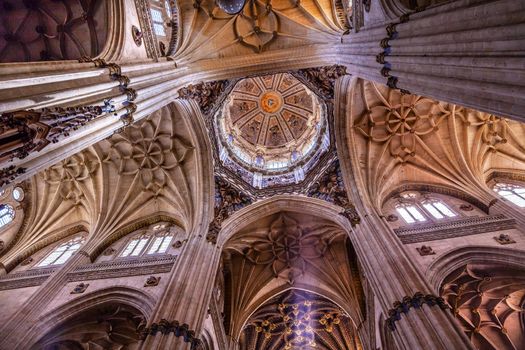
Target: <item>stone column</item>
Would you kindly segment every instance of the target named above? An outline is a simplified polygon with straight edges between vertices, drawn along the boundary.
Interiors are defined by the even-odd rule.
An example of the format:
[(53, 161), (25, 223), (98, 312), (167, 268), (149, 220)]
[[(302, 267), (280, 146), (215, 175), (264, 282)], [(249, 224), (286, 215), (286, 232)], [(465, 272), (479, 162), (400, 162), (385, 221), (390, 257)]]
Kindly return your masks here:
[(460, 0), (401, 16), (399, 20), (362, 28), (359, 32), (345, 37), (339, 51), (341, 63), (347, 65), (348, 73), (413, 93), (515, 119), (525, 122), (525, 101), (522, 97), (525, 93), (525, 41), (522, 36), (525, 31), (525, 2), (517, 0)]
[(202, 326), (206, 317), (208, 307), (212, 293), (220, 258), (220, 252), (216, 245), (205, 241), (206, 234), (196, 235), (189, 239), (171, 272), (170, 280), (163, 295), (158, 304), (145, 333), (145, 338), (141, 345), (142, 350), (167, 349), (188, 350), (199, 342), (198, 337), (202, 330)]
[(29, 349), (32, 343), (37, 340), (31, 338), (32, 332), (28, 331), (35, 325), (38, 318), (42, 316), (43, 311), (49, 303), (51, 303), (67, 282), (67, 277), (69, 273), (79, 266), (91, 263), (90, 254), (84, 248), (75, 254), (63, 265), (57, 268), (58, 270), (51, 275), (32, 295), (8, 321), (0, 330), (0, 334), (4, 335), (0, 341), (0, 349)]
[(421, 273), (409, 259), (399, 241), (393, 232), (372, 208), (366, 207), (362, 204), (357, 207), (361, 217), (361, 223), (354, 228), (354, 233), (351, 238), (366, 276), (384, 314), (387, 321), (387, 332), (391, 332), (398, 349), (440, 349), (445, 350), (458, 349), (474, 349), (459, 326), (455, 322), (454, 317), (446, 307), (443, 300), (437, 297)]

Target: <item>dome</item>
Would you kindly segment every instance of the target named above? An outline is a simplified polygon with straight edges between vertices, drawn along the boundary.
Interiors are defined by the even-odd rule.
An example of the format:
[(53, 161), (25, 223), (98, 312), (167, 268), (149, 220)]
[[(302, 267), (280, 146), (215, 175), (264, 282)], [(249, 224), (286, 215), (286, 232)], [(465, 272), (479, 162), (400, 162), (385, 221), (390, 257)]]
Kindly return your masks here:
[(238, 81), (226, 99), (217, 117), (221, 145), (224, 149), (222, 158), (230, 158), (246, 170), (263, 175), (274, 175), (300, 171), (294, 178), (303, 178), (304, 166), (318, 151), (323, 143), (329, 143), (326, 129), (325, 106), (318, 96), (291, 74), (280, 73), (278, 74), (246, 78)]

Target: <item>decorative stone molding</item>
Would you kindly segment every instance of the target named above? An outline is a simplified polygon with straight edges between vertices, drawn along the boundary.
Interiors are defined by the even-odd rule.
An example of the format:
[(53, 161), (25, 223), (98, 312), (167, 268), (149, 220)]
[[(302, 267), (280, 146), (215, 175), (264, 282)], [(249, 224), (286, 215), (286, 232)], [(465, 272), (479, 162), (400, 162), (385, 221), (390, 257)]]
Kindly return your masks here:
[(389, 222), (395, 222), (399, 220), (397, 219), (399, 219), (397, 215), (391, 214), (387, 216), (386, 219)]
[(423, 256), (434, 255), (436, 254), (430, 246), (423, 245), (420, 247), (416, 248), (416, 249), (422, 257)]
[(209, 228), (206, 240), (212, 244), (216, 244), (217, 238), (221, 228), (222, 222), (230, 216), (236, 211), (252, 203), (253, 200), (243, 192), (235, 188), (226, 180), (217, 176), (215, 179), (215, 202), (214, 217), (213, 221), (209, 224)]
[(345, 66), (337, 65), (333, 65), (331, 66), (327, 66), (312, 68), (302, 69), (297, 72), (296, 75), (303, 78), (308, 82), (313, 85), (317, 87), (318, 92), (326, 99), (334, 99), (334, 88), (335, 80), (347, 74)]
[(396, 330), (395, 322), (401, 320), (401, 315), (409, 312), (411, 308), (420, 309), (424, 303), (429, 306), (439, 306), (441, 310), (446, 310), (449, 308), (443, 298), (439, 297), (429, 294), (425, 295), (420, 292), (416, 292), (412, 297), (408, 296), (404, 297), (402, 301), (397, 301), (393, 303), (393, 308), (388, 311), (388, 316), (389, 316), (386, 320), (386, 324), (388, 328), (392, 331)]
[[(102, 279), (119, 278), (144, 275), (151, 275), (169, 272), (176, 260), (177, 256), (166, 256), (162, 257), (131, 259), (118, 259), (113, 261), (84, 265), (78, 267), (67, 275), (67, 281), (71, 282)], [(60, 267), (52, 267), (50, 268), (35, 268), (23, 272), (8, 274), (0, 277), (0, 290), (14, 289), (41, 285), (53, 272), (57, 271)]]
[(354, 226), (360, 222), (360, 218), (354, 206), (350, 201), (344, 186), (341, 170), (338, 161), (335, 161), (327, 170), (323, 176), (316, 182), (313, 185), (308, 191), (308, 196), (325, 200), (341, 207), (345, 210), (341, 214), (351, 221), (352, 226)]
[(33, 258), (32, 257), (28, 257), (28, 258), (21, 262), (21, 263), (22, 266), (26, 266), (32, 263), (33, 262)]
[(102, 254), (105, 256), (109, 256), (113, 255), (116, 251), (115, 249), (110, 247), (111, 248), (106, 249)]
[(179, 98), (190, 99), (195, 100), (198, 104), (203, 114), (206, 115), (212, 110), (223, 91), (225, 91), (227, 80), (218, 80), (220, 81), (205, 82), (199, 83), (195, 85), (191, 84), (178, 90)]
[(469, 204), (461, 204), (459, 208), (461, 209), (459, 210), (466, 211), (471, 211), (475, 208), (471, 205)]
[(157, 59), (160, 55), (159, 51), (157, 47), (157, 38), (152, 27), (152, 23), (149, 2), (148, 0), (135, 0), (135, 6), (139, 18), (140, 26), (142, 30), (142, 35), (148, 57), (152, 58)]
[(143, 34), (137, 26), (133, 25), (131, 29), (133, 39), (135, 43), (139, 48), (142, 44), (143, 36)]
[(489, 232), (512, 229), (516, 227), (516, 220), (508, 218), (502, 214), (479, 217), (477, 216), (458, 219), (440, 223), (414, 225), (410, 227), (405, 227), (394, 229), (395, 234), (398, 236), (403, 244), (410, 244), (438, 240), (465, 236)]
[(131, 259), (118, 259), (113, 261), (80, 266), (68, 275), (68, 281), (91, 280), (123, 277), (145, 275), (150, 275), (169, 272), (176, 260), (177, 256), (166, 256), (162, 257)]
[(508, 234), (503, 234), (503, 233), (498, 236), (494, 237), (493, 238), (500, 244), (502, 245), (513, 244), (517, 242), (511, 238)]
[(53, 272), (57, 271), (56, 266), (51, 268), (33, 269), (26, 271), (18, 273), (11, 273), (0, 277), (0, 290), (16, 289), (34, 286), (37, 286), (43, 283)]
[(157, 286), (160, 282), (161, 277), (149, 276), (146, 280), (144, 286), (145, 287), (152, 287)]
[(201, 345), (201, 341), (195, 337), (195, 331), (189, 329), (189, 325), (185, 324), (181, 324), (177, 321), (169, 321), (165, 319), (161, 319), (158, 323), (153, 323), (147, 328), (142, 331), (142, 339), (145, 339), (149, 334), (154, 336), (158, 333), (165, 335), (172, 333), (177, 337), (184, 337), (184, 342), (191, 343), (191, 349), (197, 349)]
[[(380, 71), (381, 75), (387, 79), (386, 85), (393, 89), (399, 89), (397, 85), (398, 81), (398, 77), (391, 75), (390, 73), (392, 66), (386, 59), (391, 53), (390, 41), (394, 40), (398, 37), (398, 33), (396, 28), (399, 24), (408, 22), (410, 18), (410, 13), (401, 16), (398, 22), (388, 24), (385, 28), (387, 35), (386, 37), (380, 40), (379, 45), (382, 50), (376, 57), (376, 62), (383, 65)], [(422, 12), (425, 9), (422, 7), (414, 10), (412, 13)], [(401, 93), (406, 94), (410, 94), (408, 90), (400, 89)], [(367, 0), (362, 0), (364, 5), (366, 10), (366, 2), (370, 2)], [(369, 3), (367, 13), (371, 7)]]
[(88, 288), (89, 284), (83, 283), (81, 283), (76, 286), (75, 287), (70, 293), (71, 294), (79, 294), (84, 293), (87, 288)]
[(2, 187), (11, 183), (16, 180), (19, 176), (25, 173), (27, 169), (23, 167), (16, 167), (15, 165), (11, 165), (11, 166), (1, 169), (0, 170), (0, 187)]

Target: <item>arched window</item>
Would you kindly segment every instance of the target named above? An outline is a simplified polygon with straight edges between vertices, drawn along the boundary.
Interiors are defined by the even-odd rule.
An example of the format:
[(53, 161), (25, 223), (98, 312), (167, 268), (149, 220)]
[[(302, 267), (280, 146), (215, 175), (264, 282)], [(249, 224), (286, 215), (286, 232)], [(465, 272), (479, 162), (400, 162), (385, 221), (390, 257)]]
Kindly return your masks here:
[(36, 266), (40, 267), (63, 264), (77, 251), (78, 251), (84, 242), (84, 237), (80, 236), (61, 244), (57, 247), (46, 257)]
[(397, 204), (395, 206), (396, 211), (403, 219), (406, 223), (411, 224), (418, 222), (424, 222), (456, 217), (459, 216), (440, 199), (430, 197), (427, 195), (423, 195), (418, 192), (410, 192), (405, 192), (401, 194)]
[(525, 187), (513, 184), (503, 183), (497, 183), (493, 188), (499, 195), (506, 199), (510, 201), (514, 204), (520, 207), (525, 207)]
[(166, 253), (173, 237), (173, 235), (165, 225), (161, 224), (153, 227), (153, 233), (149, 234), (144, 233), (131, 239), (120, 255), (122, 257), (134, 257), (146, 254), (146, 255), (155, 254), (161, 254)]
[(10, 223), (14, 218), (15, 214), (14, 210), (12, 206), (7, 204), (0, 204), (0, 228)]
[(166, 29), (166, 23), (169, 23), (171, 19), (171, 14), (172, 12), (169, 0), (162, 1), (158, 0), (151, 0), (150, 5), (151, 3), (150, 11), (153, 23), (153, 27), (154, 31), (157, 36), (165, 37), (167, 36)]
[(442, 219), (448, 217), (454, 217), (458, 215), (453, 212), (453, 211), (449, 209), (447, 205), (444, 204), (441, 200), (437, 200), (433, 199), (434, 200), (427, 200), (422, 203), (423, 207), (436, 219)]
[(414, 205), (409, 204), (407, 203), (403, 203), (405, 204), (400, 204), (396, 206), (396, 210), (407, 223), (423, 222), (428, 221), (418, 208)]

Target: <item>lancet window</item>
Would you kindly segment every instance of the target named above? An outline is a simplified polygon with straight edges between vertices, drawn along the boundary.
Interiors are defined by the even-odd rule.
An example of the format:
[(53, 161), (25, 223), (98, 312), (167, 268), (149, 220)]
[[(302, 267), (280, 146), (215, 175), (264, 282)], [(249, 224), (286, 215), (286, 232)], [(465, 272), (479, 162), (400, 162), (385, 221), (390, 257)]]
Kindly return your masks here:
[(519, 207), (524, 208), (525, 206), (525, 187), (519, 185), (506, 183), (496, 183), (493, 188), (499, 195), (508, 200)]
[(64, 264), (67, 260), (77, 252), (85, 241), (84, 237), (79, 236), (59, 245), (38, 264), (37, 267), (41, 267)]

